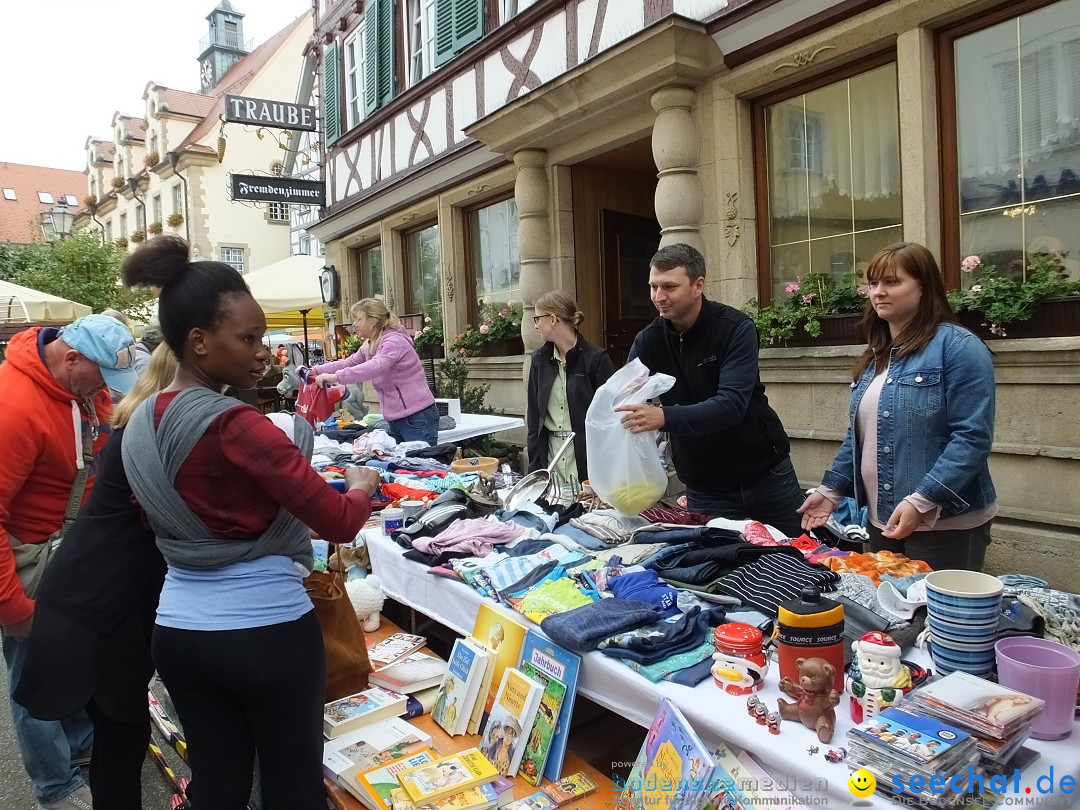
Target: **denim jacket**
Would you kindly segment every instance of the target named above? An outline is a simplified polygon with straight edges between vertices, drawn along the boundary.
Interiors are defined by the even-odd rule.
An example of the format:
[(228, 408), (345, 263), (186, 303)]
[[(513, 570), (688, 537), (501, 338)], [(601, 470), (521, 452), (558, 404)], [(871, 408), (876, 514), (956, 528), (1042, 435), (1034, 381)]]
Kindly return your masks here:
[[(954, 324), (943, 323), (920, 353), (897, 359), (894, 347), (881, 391), (877, 417), (878, 515), (886, 520), (903, 498), (916, 492), (942, 507), (941, 517), (951, 517), (988, 506), (997, 499), (987, 464), (993, 438), (995, 407), (995, 379), (990, 351), (970, 332)], [(872, 363), (858, 381), (852, 383), (848, 433), (830, 470), (823, 476), (823, 484), (865, 504), (868, 498), (859, 475), (861, 453), (856, 436), (856, 414), (860, 402), (876, 373)]]

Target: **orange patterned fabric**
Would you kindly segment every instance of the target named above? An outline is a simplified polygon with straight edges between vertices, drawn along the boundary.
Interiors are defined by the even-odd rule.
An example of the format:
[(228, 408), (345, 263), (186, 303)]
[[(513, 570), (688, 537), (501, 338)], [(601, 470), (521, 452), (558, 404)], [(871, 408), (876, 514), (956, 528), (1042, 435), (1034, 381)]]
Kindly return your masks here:
[(847, 556), (824, 557), (820, 562), (837, 573), (857, 573), (871, 578), (876, 585), (881, 585), (880, 574), (888, 574), (897, 578), (922, 573), (928, 573), (932, 571), (931, 567), (921, 560), (912, 560), (903, 555), (884, 550), (879, 552), (869, 553), (853, 553)]

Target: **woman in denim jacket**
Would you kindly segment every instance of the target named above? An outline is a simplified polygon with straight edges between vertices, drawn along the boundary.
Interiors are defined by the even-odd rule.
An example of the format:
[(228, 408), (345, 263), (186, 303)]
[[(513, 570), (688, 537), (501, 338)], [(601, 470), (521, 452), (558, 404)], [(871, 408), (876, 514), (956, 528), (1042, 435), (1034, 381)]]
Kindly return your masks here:
[(990, 539), (990, 525), (998, 506), (987, 463), (993, 437), (995, 398), (994, 372), (990, 352), (978, 338), (955, 323), (936, 261), (926, 247), (913, 243), (898, 243), (883, 248), (872, 259), (867, 270), (870, 306), (862, 322), (870, 343), (854, 369), (847, 435), (831, 468), (824, 474), (822, 486), (808, 496), (801, 509), (803, 529), (813, 529), (825, 523), (837, 502), (850, 495), (867, 508), (871, 551), (889, 550), (924, 561), (934, 569), (981, 569)]

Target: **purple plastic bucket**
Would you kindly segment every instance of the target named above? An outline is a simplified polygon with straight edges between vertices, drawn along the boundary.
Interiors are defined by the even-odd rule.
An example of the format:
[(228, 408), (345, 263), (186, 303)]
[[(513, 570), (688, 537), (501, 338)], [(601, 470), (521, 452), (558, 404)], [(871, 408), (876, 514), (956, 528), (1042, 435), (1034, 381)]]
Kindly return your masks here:
[(1045, 700), (1044, 710), (1032, 721), (1032, 737), (1044, 740), (1057, 740), (1067, 738), (1073, 732), (1078, 687), (1080, 683), (1080, 654), (1068, 647), (1053, 641), (1031, 637), (1009, 637), (997, 641), (995, 645), (999, 684)]

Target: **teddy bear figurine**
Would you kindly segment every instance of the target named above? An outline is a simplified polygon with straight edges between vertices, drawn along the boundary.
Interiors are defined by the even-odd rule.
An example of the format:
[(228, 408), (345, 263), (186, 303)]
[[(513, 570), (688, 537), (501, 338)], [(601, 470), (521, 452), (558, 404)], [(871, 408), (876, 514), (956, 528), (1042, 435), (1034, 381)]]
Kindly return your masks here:
[(913, 688), (911, 669), (900, 660), (900, 649), (890, 636), (880, 631), (870, 631), (852, 643), (854, 662), (848, 681), (848, 688), (851, 694), (850, 710), (853, 722), (860, 723), (867, 718), (875, 716), (889, 706), (897, 702)]
[(801, 721), (807, 728), (816, 731), (819, 740), (826, 744), (830, 742), (835, 728), (835, 707), (839, 704), (840, 696), (833, 686), (833, 680), (836, 673), (835, 667), (822, 658), (798, 658), (796, 664), (799, 675), (798, 685), (786, 676), (780, 680), (779, 687), (784, 694), (795, 698), (796, 702), (790, 703), (782, 699), (777, 700), (779, 714), (782, 720)]
[(385, 596), (382, 590), (380, 581), (373, 574), (362, 578), (349, 580), (345, 583), (345, 587), (356, 614), (365, 632), (372, 632), (378, 629), (381, 623), (381, 617), (380, 613), (385, 601)]

